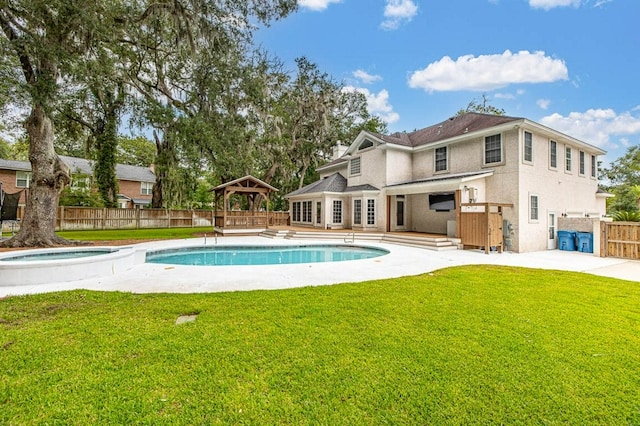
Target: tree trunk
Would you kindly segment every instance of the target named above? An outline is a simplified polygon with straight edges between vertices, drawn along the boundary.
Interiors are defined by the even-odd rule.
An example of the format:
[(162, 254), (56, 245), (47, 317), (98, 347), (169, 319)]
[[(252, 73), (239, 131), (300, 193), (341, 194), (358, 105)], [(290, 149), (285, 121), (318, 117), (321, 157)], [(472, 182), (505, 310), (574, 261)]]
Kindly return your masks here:
[(55, 153), (53, 143), (54, 134), (52, 121), (41, 104), (35, 104), (30, 115), (24, 123), (29, 137), (30, 149), (30, 159), (32, 170), (32, 177), (27, 199), (25, 214), (18, 233), (3, 245), (10, 247), (48, 247), (71, 244), (70, 242), (56, 235), (55, 229), (57, 209), (61, 191), (70, 183), (70, 176), (69, 169)]

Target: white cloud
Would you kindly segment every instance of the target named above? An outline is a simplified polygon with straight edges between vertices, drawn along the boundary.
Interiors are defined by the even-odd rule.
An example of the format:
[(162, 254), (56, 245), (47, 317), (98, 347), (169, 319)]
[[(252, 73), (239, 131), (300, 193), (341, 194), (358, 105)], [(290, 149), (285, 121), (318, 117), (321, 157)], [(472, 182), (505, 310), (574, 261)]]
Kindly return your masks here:
[(471, 55), (462, 56), (454, 60), (447, 56), (430, 64), (424, 69), (413, 72), (409, 79), (409, 86), (413, 88), (421, 88), (429, 92), (466, 90), (481, 91), (493, 90), (515, 83), (544, 83), (568, 79), (568, 71), (564, 61), (546, 56), (543, 51), (534, 52), (522, 51), (514, 54), (507, 50), (501, 54), (475, 56)]
[(541, 118), (540, 123), (559, 131), (596, 146), (604, 147), (612, 143), (611, 139), (617, 137), (621, 137), (621, 144), (630, 143), (623, 137), (632, 135), (640, 137), (640, 115), (634, 115), (630, 112), (626, 112), (619, 114), (611, 109), (590, 109), (585, 112), (572, 112), (566, 117), (557, 113)]
[(496, 93), (492, 96), (497, 99), (503, 99), (512, 100), (516, 99), (516, 95), (515, 95), (511, 93)]
[(549, 10), (554, 8), (561, 7), (572, 7), (577, 8), (583, 5), (588, 5), (586, 4), (592, 3), (594, 8), (598, 8), (604, 5), (613, 1), (614, 0), (529, 0), (529, 4), (531, 8), (538, 9)]
[(382, 22), (381, 27), (386, 30), (396, 30), (403, 22), (410, 22), (417, 13), (418, 7), (413, 0), (386, 0), (386, 4), (384, 12), (384, 16), (386, 19)]
[(390, 124), (398, 121), (400, 117), (399, 114), (393, 111), (393, 106), (389, 104), (389, 95), (388, 91), (384, 89), (376, 94), (371, 92), (365, 88), (360, 88), (352, 86), (346, 86), (342, 89), (348, 92), (354, 92), (356, 91), (361, 93), (366, 97), (368, 110), (370, 114), (380, 117), (384, 121), (388, 124)]
[(320, 11), (324, 10), (332, 3), (340, 3), (342, 0), (298, 0), (298, 5), (302, 7), (310, 9), (316, 11)]
[(581, 5), (581, 0), (529, 0), (529, 4), (531, 8), (538, 9), (549, 10), (553, 8), (560, 7), (565, 7), (570, 6), (577, 7)]
[(538, 106), (539, 107), (544, 110), (548, 109), (551, 102), (549, 99), (538, 99), (536, 103)]
[(378, 75), (372, 75), (363, 70), (360, 70), (360, 69), (353, 72), (353, 76), (365, 84), (370, 84), (374, 82), (382, 80), (382, 77)]

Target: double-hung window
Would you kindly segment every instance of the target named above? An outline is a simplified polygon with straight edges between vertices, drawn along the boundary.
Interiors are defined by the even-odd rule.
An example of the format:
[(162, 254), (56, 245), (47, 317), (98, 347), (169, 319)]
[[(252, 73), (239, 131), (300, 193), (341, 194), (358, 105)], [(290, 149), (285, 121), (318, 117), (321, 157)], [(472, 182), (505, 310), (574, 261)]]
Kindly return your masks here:
[(438, 172), (446, 171), (448, 168), (448, 152), (447, 147), (441, 147), (435, 149), (435, 171)]
[(596, 157), (597, 156), (591, 155), (591, 177), (594, 178), (597, 176), (597, 166)]
[(144, 195), (152, 195), (153, 186), (153, 182), (141, 182), (141, 194)]
[(484, 156), (484, 164), (502, 163), (502, 151), (501, 134), (485, 137)]
[(549, 166), (554, 169), (557, 168), (557, 144), (555, 141), (551, 140), (549, 144)]
[(586, 166), (585, 165), (585, 155), (584, 151), (579, 151), (579, 173), (580, 175), (584, 175)]
[(571, 147), (566, 147), (565, 154), (565, 168), (566, 172), (571, 172), (572, 170), (572, 151)]
[(31, 172), (21, 171), (17, 171), (16, 174), (16, 187), (21, 188), (29, 188), (32, 176)]
[(539, 219), (539, 197), (536, 195), (530, 195), (530, 215), (529, 219), (533, 222), (537, 222)]
[(529, 163), (533, 162), (533, 140), (532, 133), (524, 131), (524, 161)]

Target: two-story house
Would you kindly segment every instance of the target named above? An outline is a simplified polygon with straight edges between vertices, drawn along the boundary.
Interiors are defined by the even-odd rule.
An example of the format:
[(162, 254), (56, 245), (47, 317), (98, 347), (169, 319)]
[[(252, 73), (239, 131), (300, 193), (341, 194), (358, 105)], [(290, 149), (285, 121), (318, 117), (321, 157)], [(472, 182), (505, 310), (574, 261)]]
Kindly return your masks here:
[(557, 221), (559, 216), (586, 217), (602, 217), (606, 211), (606, 195), (598, 190), (597, 156), (605, 154), (603, 150), (525, 118), (467, 113), (417, 131), (389, 135), (361, 132), (339, 157), (318, 169), (320, 180), (287, 195), (292, 225), (322, 228), (365, 230), (383, 232), (409, 231), (457, 236), (461, 229), (456, 226), (462, 208), (473, 209), (473, 204), (494, 203), (505, 207), (502, 211), (509, 250), (517, 252), (537, 251), (557, 247)]
[[(119, 188), (118, 201), (119, 206), (123, 208), (144, 207), (151, 203), (153, 186), (155, 181), (155, 175), (152, 168), (118, 164), (116, 164), (116, 176)], [(24, 161), (0, 160), (0, 181), (5, 192), (12, 193), (29, 188), (31, 180), (31, 163)], [(72, 175), (72, 187), (80, 188), (89, 187), (91, 177), (93, 173), (93, 162), (87, 159), (65, 156), (60, 156), (61, 160), (69, 167)], [(22, 193), (20, 203), (24, 204), (26, 194)]]

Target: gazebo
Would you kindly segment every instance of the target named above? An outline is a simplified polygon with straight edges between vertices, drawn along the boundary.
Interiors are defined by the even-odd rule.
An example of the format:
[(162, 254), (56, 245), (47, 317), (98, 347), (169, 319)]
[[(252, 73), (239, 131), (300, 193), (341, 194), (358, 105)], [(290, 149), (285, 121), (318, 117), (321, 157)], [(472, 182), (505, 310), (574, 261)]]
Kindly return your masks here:
[[(210, 190), (215, 193), (214, 202), (214, 231), (222, 234), (245, 233), (260, 233), (269, 227), (269, 197), (272, 192), (278, 192), (276, 188), (257, 178), (248, 175), (244, 177), (216, 186)], [(230, 198), (234, 193), (247, 197), (249, 210), (241, 210), (230, 205)], [(262, 198), (266, 201), (266, 208), (261, 210)]]

